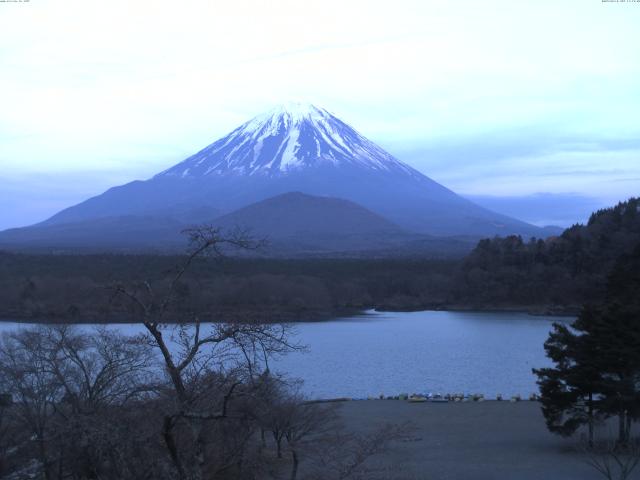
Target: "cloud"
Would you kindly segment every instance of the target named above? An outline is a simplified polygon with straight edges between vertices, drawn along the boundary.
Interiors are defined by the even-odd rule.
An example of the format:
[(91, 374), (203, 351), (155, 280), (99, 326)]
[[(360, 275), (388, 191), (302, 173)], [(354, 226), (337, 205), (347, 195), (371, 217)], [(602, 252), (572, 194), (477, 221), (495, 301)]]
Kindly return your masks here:
[(565, 228), (576, 223), (585, 223), (593, 211), (609, 206), (606, 202), (595, 198), (574, 193), (556, 193), (540, 192), (529, 195), (512, 196), (469, 195), (467, 198), (489, 209), (541, 226), (553, 225)]
[[(406, 146), (394, 152), (398, 157), (417, 167), (428, 175), (461, 193), (483, 195), (497, 195), (532, 194), (542, 190), (557, 193), (575, 191), (610, 202), (619, 200), (625, 196), (637, 195), (640, 190), (640, 183), (629, 180), (640, 176), (640, 142), (637, 138), (619, 137), (597, 133), (590, 135), (551, 131), (543, 126), (538, 125), (520, 129), (507, 129), (491, 132), (483, 136), (473, 136), (430, 141), (425, 141), (423, 145)], [(625, 187), (621, 188), (619, 182), (626, 182)]]

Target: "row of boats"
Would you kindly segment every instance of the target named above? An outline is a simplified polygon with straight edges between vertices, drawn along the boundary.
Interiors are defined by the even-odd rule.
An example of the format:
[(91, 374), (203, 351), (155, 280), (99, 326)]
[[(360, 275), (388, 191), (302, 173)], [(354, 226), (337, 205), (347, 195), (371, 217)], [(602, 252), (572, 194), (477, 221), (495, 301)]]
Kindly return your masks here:
[[(459, 402), (481, 402), (485, 400), (484, 394), (464, 394), (460, 393), (450, 394), (430, 394), (432, 393), (422, 394), (414, 393), (412, 394), (402, 393), (395, 396), (385, 396), (382, 394), (378, 397), (354, 398), (351, 400), (403, 400), (412, 403), (422, 403), (429, 402), (436, 403)], [(506, 401), (517, 402), (524, 399), (519, 395), (516, 395), (506, 398), (501, 394), (497, 394), (494, 400), (501, 401)], [(531, 402), (540, 399), (537, 394), (532, 393), (528, 398)]]

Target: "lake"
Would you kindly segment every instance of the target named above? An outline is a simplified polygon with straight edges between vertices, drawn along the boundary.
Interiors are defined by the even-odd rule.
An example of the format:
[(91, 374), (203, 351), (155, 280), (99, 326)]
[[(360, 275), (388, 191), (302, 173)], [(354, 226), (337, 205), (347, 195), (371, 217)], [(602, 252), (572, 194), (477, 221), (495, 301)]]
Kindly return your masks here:
[[(516, 394), (526, 396), (538, 390), (531, 369), (551, 365), (544, 352), (543, 345), (554, 321), (565, 322), (571, 318), (532, 316), (523, 313), (430, 311), (416, 312), (372, 312), (363, 315), (320, 322), (296, 324), (296, 339), (308, 347), (308, 352), (291, 354), (272, 362), (271, 369), (304, 379), (304, 392), (313, 398), (348, 397), (361, 397), (418, 392), (447, 393), (451, 392), (482, 393), (488, 398), (494, 398), (499, 393), (508, 396)], [(113, 327), (131, 334), (143, 331), (141, 325), (113, 325)], [(26, 325), (11, 322), (0, 322), (0, 332)]]

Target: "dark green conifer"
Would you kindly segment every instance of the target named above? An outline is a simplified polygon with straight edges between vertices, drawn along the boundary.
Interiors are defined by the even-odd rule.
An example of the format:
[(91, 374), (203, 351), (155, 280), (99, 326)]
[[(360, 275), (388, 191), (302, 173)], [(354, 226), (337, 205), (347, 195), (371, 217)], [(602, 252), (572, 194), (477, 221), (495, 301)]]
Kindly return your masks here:
[(593, 442), (593, 425), (598, 419), (617, 415), (619, 422), (618, 442), (626, 444), (629, 440), (632, 421), (640, 418), (640, 246), (631, 254), (620, 257), (609, 279), (605, 303), (598, 306), (586, 306), (572, 325), (556, 324), (545, 344), (547, 355), (555, 364), (553, 368), (534, 369), (541, 392), (542, 407), (549, 431), (563, 435), (571, 435), (582, 425), (589, 425), (589, 441)]

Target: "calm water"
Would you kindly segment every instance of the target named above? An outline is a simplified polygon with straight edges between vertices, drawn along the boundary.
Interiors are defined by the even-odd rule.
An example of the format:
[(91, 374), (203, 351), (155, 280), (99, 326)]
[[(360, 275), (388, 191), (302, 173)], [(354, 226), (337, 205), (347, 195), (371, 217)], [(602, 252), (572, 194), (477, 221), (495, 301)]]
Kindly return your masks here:
[[(405, 392), (450, 392), (483, 393), (488, 397), (495, 397), (496, 393), (528, 395), (537, 390), (531, 368), (550, 365), (544, 354), (543, 344), (551, 328), (552, 322), (570, 320), (513, 313), (426, 312), (372, 312), (362, 316), (337, 319), (325, 322), (296, 324), (297, 339), (308, 347), (308, 352), (291, 354), (272, 363), (271, 369), (305, 380), (304, 391), (311, 396), (319, 398), (340, 396), (361, 397), (381, 394), (390, 395)], [(130, 334), (143, 331), (140, 325), (118, 325), (113, 327)], [(14, 329), (24, 325), (0, 321), (0, 331)]]

